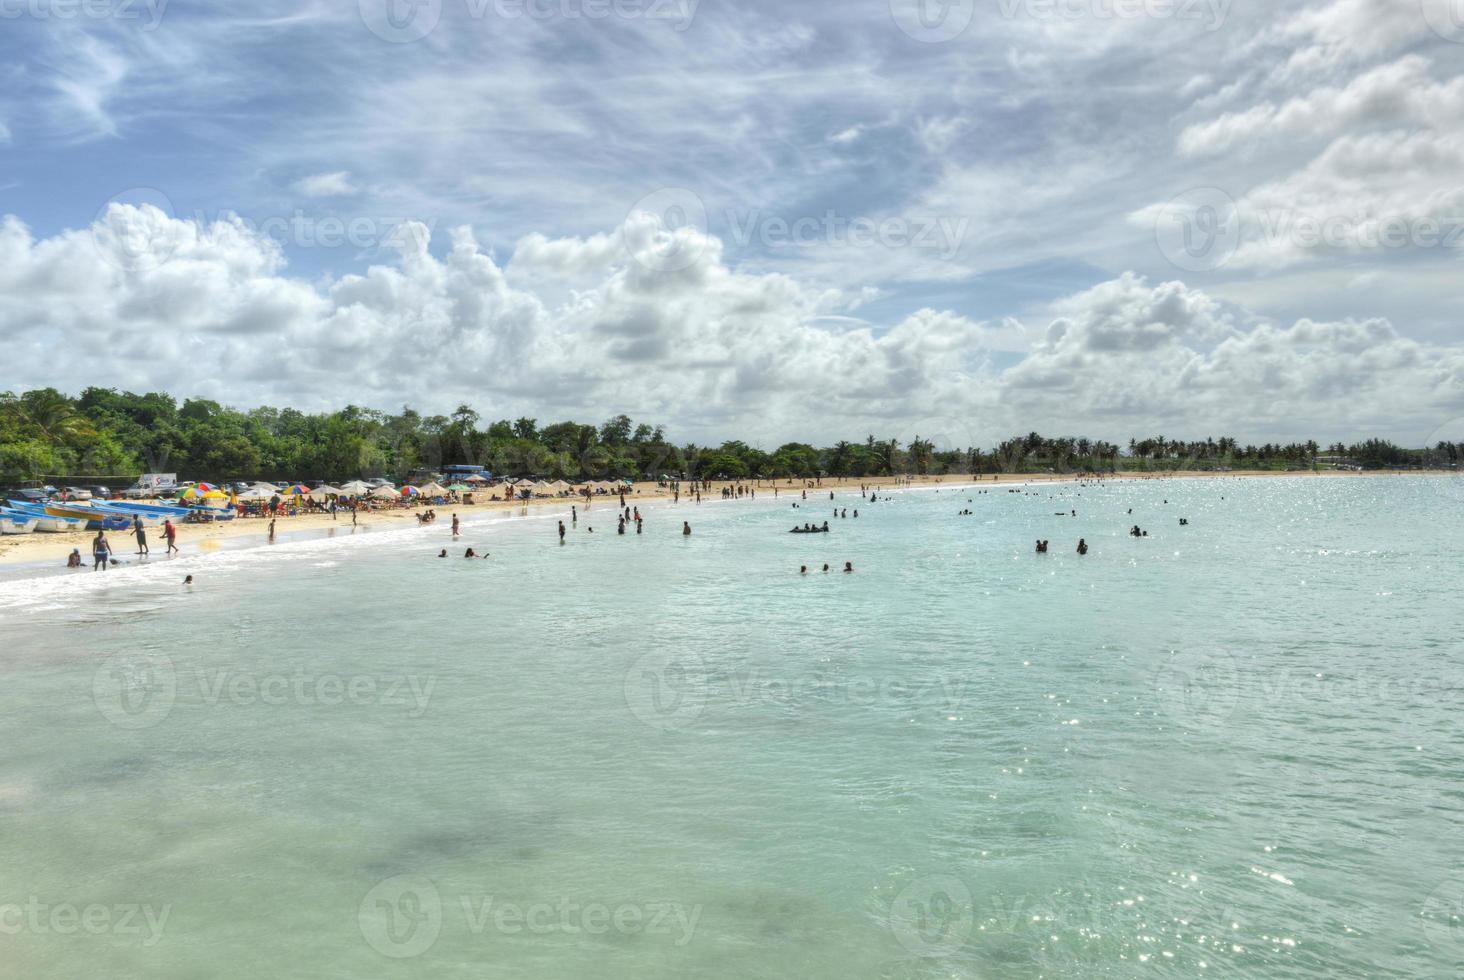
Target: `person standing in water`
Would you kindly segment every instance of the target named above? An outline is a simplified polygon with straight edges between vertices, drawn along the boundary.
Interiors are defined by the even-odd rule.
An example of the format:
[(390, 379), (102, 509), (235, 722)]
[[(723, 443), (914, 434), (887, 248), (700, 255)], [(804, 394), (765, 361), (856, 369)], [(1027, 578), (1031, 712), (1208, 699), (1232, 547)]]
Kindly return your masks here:
[(452, 536), (455, 537), (459, 536), (460, 530), (459, 516), (454, 512), (452, 519)]
[(268, 539), (271, 543), (275, 540), (276, 524), (276, 519), (271, 518), (268, 528)]
[(166, 519), (163, 527), (165, 539), (167, 546), (164, 554), (169, 554), (179, 552), (176, 542), (177, 529), (170, 519)]
[(683, 536), (687, 536), (691, 535), (692, 531), (690, 527), (689, 522), (683, 521)]
[(558, 536), (561, 544), (565, 543), (566, 532), (566, 528), (564, 523), (561, 519), (558, 523)]
[(145, 556), (150, 553), (148, 548), (145, 529), (139, 515), (134, 517), (133, 534), (137, 541), (138, 545), (137, 555), (141, 556)]
[(111, 557), (112, 551), (103, 531), (99, 531), (91, 544), (94, 560), (94, 571), (98, 569), (106, 570)]
[(1080, 539), (1077, 549), (1077, 553), (1080, 555), (1086, 555), (1089, 549), (1085, 539)]

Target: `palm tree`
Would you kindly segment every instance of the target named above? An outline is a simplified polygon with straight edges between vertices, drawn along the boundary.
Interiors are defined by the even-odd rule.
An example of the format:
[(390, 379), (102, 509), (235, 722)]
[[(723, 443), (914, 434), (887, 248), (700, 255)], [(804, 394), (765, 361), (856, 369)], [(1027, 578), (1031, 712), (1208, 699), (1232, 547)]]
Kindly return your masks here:
[(37, 428), (49, 442), (56, 443), (94, 434), (95, 430), (87, 419), (75, 411), (70, 401), (53, 389), (43, 389), (25, 393), (17, 404), (19, 416), (24, 421)]

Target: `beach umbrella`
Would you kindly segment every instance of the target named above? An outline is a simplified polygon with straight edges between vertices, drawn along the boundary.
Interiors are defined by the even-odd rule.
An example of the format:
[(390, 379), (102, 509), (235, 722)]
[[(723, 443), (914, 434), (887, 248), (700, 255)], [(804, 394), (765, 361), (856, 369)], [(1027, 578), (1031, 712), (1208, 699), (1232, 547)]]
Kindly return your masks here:
[(342, 485), (342, 490), (347, 493), (357, 495), (369, 492), (372, 488), (367, 484), (359, 480), (355, 480)]
[(471, 483), (485, 483), (489, 482), (489, 478), (479, 474), (473, 474), (466, 478), (464, 482)]
[(217, 489), (215, 486), (204, 482), (200, 482), (195, 485), (193, 489), (203, 492), (213, 491)]
[(397, 490), (389, 486), (382, 486), (371, 492), (369, 496), (374, 499), (392, 500), (398, 499), (399, 495)]
[(399, 494), (400, 496), (407, 497), (420, 496), (422, 492), (419, 488), (410, 485), (406, 485), (400, 488)]
[(436, 482), (432, 482), (419, 488), (421, 492), (424, 496), (437, 496), (442, 495), (448, 492), (448, 488), (442, 486)]
[(255, 484), (250, 488), (250, 492), (260, 492), (268, 494), (276, 494), (280, 492), (275, 485), (268, 483), (260, 482)]
[(180, 496), (183, 499), (225, 499), (226, 495), (206, 484), (198, 484), (184, 491)]
[(327, 485), (322, 485), (311, 491), (311, 496), (325, 496), (334, 495), (338, 496), (344, 493), (342, 489)]
[(243, 500), (267, 500), (276, 495), (278, 492), (272, 489), (267, 490), (257, 487), (255, 487), (238, 494), (237, 498)]
[(310, 488), (302, 484), (292, 484), (283, 492), (288, 495), (296, 495), (305, 496), (311, 493)]

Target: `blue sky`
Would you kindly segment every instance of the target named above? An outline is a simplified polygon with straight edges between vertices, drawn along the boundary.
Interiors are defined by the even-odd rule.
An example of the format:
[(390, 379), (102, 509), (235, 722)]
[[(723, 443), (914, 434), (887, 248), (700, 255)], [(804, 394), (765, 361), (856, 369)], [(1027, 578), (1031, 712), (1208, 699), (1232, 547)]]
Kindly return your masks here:
[(1298, 0), (1257, 5), (1217, 0), (876, 0), (834, 4), (671, 0), (315, 0), (229, 4), (181, 0), (0, 0), (0, 258), (0, 326), (16, 355), (0, 387), (111, 385), (323, 408), (349, 401), (437, 410), (470, 400), (489, 414), (596, 418), (625, 408), (700, 440), (747, 432), (766, 440), (940, 428), (953, 441), (986, 443), (1023, 429), (1125, 439), (1130, 434), (1427, 438), (1464, 416), (1457, 229), (1464, 220), (1464, 16), (1456, 0)]

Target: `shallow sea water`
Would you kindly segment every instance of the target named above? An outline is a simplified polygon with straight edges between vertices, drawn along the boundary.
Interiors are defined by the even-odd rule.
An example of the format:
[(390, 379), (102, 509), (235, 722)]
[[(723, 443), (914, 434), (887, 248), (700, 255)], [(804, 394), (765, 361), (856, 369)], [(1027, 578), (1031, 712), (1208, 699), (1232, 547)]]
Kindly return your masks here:
[[(1458, 482), (1423, 477), (1178, 481), (903, 491), (869, 505), (855, 490), (734, 502), (647, 503), (645, 534), (616, 536), (613, 505), (596, 503), (559, 546), (556, 508), (471, 523), (456, 545), (445, 527), (368, 532), (0, 586), (0, 977), (637, 977), (1454, 977), (1464, 968), (1464, 734), (1460, 728), (1464, 550)], [(791, 524), (828, 519), (832, 534), (794, 537)], [(490, 561), (463, 561), (465, 545), (492, 552)]]

